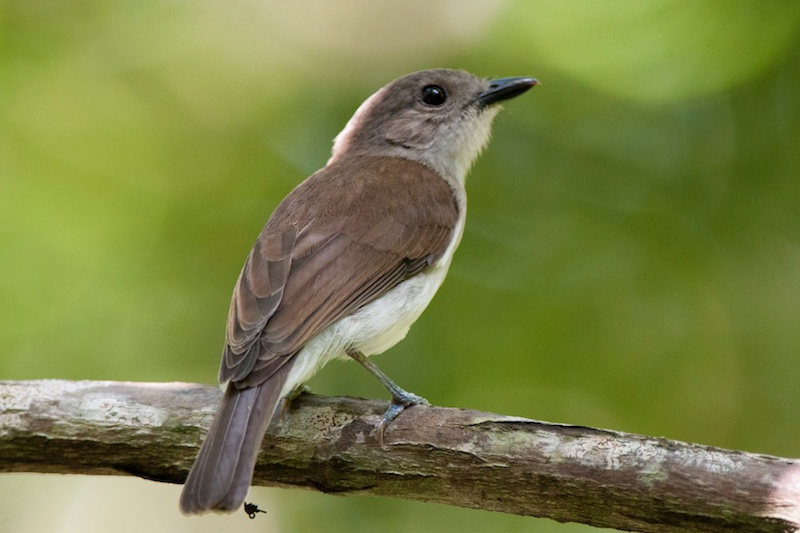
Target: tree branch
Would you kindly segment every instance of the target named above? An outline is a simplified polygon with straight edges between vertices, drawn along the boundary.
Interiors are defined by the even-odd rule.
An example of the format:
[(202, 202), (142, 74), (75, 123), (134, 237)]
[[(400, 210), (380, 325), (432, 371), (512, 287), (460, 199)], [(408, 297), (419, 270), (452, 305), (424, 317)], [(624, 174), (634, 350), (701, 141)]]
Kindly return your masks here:
[[(386, 430), (387, 450), (376, 444), (375, 431), (386, 402), (303, 395), (292, 404), (283, 423), (276, 418), (266, 437), (253, 484), (311, 488), (330, 493), (384, 495), (643, 532), (788, 532), (800, 530), (800, 461), (760, 455), (598, 429), (548, 423), (469, 410), (417, 406), (406, 411)], [(222, 393), (215, 387), (178, 383), (76, 382), (51, 380), (44, 381), (0, 382), (0, 472), (44, 472), (82, 474), (132, 475), (172, 483), (183, 483)]]

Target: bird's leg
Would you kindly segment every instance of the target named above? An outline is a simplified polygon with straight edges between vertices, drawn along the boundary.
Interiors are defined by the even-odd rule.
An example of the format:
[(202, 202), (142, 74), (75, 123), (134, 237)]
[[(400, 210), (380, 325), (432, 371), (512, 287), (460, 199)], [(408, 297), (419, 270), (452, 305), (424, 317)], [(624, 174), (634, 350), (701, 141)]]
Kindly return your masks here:
[(408, 407), (415, 405), (430, 405), (429, 401), (422, 397), (404, 390), (395, 383), (369, 359), (360, 352), (356, 351), (347, 351), (348, 355), (358, 362), (374, 376), (388, 389), (392, 396), (392, 403), (389, 408), (384, 414), (380, 423), (377, 429), (377, 438), (381, 447), (385, 447), (384, 440), (384, 433), (389, 424)]

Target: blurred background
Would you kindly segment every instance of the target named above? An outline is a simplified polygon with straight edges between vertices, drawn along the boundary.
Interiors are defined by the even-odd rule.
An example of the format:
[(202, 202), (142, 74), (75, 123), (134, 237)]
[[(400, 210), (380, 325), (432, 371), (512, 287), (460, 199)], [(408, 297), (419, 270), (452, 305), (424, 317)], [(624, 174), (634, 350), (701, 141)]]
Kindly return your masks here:
[[(544, 85), (507, 104), (495, 124), (493, 141), (467, 180), (471, 203), (465, 235), (443, 288), (405, 341), (375, 361), (401, 385), (434, 403), (639, 433), (787, 457), (800, 457), (800, 4), (788, 1), (639, 0), (347, 1), (300, 0), (215, 2), (2, 0), (0, 12), (0, 380), (45, 378), (215, 382), (231, 290), (252, 242), (281, 198), (328, 159), (332, 139), (364, 98), (393, 78), (427, 67), (463, 68), (485, 77), (536, 75)], [(331, 496), (300, 490), (254, 489), (249, 498), (270, 511), (254, 522), (241, 515), (186, 519), (176, 511), (179, 488), (134, 478), (0, 475), (0, 531), (323, 531), (330, 532), (527, 531), (569, 533), (597, 531), (585, 526), (388, 499)], [(334, 362), (309, 384), (316, 393), (389, 399), (381, 386), (356, 364)]]

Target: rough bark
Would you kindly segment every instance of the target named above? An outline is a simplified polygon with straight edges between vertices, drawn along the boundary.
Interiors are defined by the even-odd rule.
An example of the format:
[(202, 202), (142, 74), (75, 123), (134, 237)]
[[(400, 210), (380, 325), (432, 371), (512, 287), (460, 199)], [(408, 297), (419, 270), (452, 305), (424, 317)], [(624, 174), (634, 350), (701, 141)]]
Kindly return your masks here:
[[(470, 410), (417, 406), (406, 411), (387, 429), (385, 450), (376, 443), (375, 430), (387, 403), (347, 398), (328, 398), (304, 394), (295, 401), (281, 422), (277, 416), (266, 436), (253, 484), (310, 488), (329, 493), (384, 495), (643, 532), (787, 532), (800, 530), (800, 461), (593, 428), (548, 423)], [(163, 482), (183, 482), (222, 393), (215, 387), (181, 383), (80, 382), (48, 381), (0, 382), (0, 472), (41, 472), (83, 474), (134, 475)]]

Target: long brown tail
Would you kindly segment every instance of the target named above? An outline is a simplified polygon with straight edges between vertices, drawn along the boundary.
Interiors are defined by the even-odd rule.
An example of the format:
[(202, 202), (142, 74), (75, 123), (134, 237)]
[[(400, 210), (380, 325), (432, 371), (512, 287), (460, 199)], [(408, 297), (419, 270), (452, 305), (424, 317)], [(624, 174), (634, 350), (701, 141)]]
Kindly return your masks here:
[(229, 384), (210, 429), (186, 481), (180, 499), (180, 510), (184, 515), (201, 514), (209, 511), (220, 512), (234, 512), (242, 505), (252, 480), (255, 463), (265, 432), (280, 399), (280, 395), (291, 365), (285, 365), (264, 383), (254, 387), (239, 389)]

